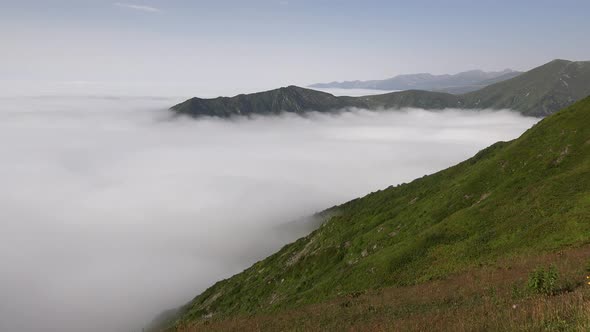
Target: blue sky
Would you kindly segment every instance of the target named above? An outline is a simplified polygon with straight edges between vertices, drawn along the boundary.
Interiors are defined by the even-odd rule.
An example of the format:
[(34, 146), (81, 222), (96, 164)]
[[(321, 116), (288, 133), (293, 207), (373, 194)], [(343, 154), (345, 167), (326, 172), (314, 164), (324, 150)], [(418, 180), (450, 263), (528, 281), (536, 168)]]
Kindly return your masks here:
[(187, 82), (191, 84), (219, 86), (230, 85), (247, 89), (270, 88), (278, 85), (295, 84), (304, 85), (319, 81), (386, 78), (397, 74), (418, 72), (451, 73), (477, 68), (492, 70), (508, 68), (526, 70), (555, 58), (590, 60), (590, 46), (588, 42), (590, 1), (517, 1), (468, 1), (464, 0), (432, 1), (259, 0), (253, 1), (122, 0), (118, 1), (76, 0), (0, 1), (0, 35), (1, 45), (0, 80), (37, 80), (123, 82)]

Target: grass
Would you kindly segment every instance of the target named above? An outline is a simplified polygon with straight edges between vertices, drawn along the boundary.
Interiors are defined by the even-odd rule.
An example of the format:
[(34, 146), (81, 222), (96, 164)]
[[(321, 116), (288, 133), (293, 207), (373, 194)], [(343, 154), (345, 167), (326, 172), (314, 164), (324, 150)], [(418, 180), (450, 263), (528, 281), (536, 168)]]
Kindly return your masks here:
[[(444, 331), (587, 331), (590, 327), (590, 286), (585, 283), (586, 272), (585, 267), (590, 257), (590, 245), (556, 253), (515, 257), (484, 266), (468, 269), (443, 279), (406, 287), (391, 287), (347, 294), (325, 302), (275, 312), (271, 314), (239, 315), (228, 318), (214, 318), (200, 321), (192, 325), (180, 327), (178, 331), (288, 331), (366, 331), (422, 331), (434, 329)], [(527, 276), (539, 267), (553, 264), (561, 277), (557, 280), (558, 290), (550, 295), (541, 295), (528, 289)]]
[[(289, 245), (239, 274), (217, 283), (179, 310), (178, 314), (163, 325), (187, 326), (211, 316), (220, 319), (267, 314), (275, 318), (275, 313), (321, 303), (321, 307), (344, 296), (388, 288), (397, 289), (434, 285), (462, 272), (483, 269), (499, 261), (514, 262), (524, 257), (532, 261), (548, 253), (590, 244), (590, 125), (590, 97), (543, 120), (516, 140), (494, 144), (463, 163), (411, 183), (385, 189), (324, 211), (328, 219), (319, 229)], [(488, 297), (483, 296), (461, 298), (445, 297), (450, 307), (439, 312), (440, 303), (432, 303), (433, 289), (423, 303), (394, 307), (394, 312), (386, 315), (398, 316), (398, 310), (410, 313), (423, 310), (435, 319), (442, 319), (456, 310), (467, 310), (469, 305), (454, 307), (452, 303), (471, 303), (479, 307), (492, 305)], [(495, 294), (501, 294), (506, 286), (493, 282)], [(540, 266), (533, 266), (523, 276), (523, 286), (531, 272)], [(542, 306), (543, 300), (531, 300), (531, 307)], [(560, 271), (559, 275), (567, 275), (569, 270)], [(336, 315), (334, 319), (340, 324), (341, 316)], [(580, 268), (585, 269), (587, 262), (580, 263)], [(332, 316), (325, 312), (325, 320)], [(376, 312), (375, 317), (384, 316)]]
[(565, 60), (555, 60), (536, 68), (514, 78), (491, 85), (474, 92), (463, 95), (465, 104), (472, 107), (501, 109), (505, 108), (517, 110), (526, 115), (539, 116), (545, 116), (570, 105), (575, 101), (583, 98), (590, 94), (590, 62), (573, 62)]

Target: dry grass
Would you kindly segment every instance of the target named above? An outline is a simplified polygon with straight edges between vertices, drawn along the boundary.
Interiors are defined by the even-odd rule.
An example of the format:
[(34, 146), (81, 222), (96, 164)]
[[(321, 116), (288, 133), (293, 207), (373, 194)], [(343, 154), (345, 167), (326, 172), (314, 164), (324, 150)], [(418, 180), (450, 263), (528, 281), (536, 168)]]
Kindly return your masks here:
[[(512, 331), (516, 330), (537, 331), (590, 331), (590, 286), (585, 283), (586, 267), (590, 259), (590, 245), (560, 252), (529, 257), (520, 257), (499, 261), (493, 265), (479, 267), (462, 272), (444, 280), (437, 280), (410, 287), (385, 288), (336, 298), (330, 301), (272, 313), (223, 318), (217, 317), (199, 322), (194, 325), (178, 329), (179, 332), (208, 331), (421, 331)], [(554, 263), (559, 272), (561, 289), (551, 297), (531, 294), (525, 287), (528, 274), (538, 266), (547, 266)]]

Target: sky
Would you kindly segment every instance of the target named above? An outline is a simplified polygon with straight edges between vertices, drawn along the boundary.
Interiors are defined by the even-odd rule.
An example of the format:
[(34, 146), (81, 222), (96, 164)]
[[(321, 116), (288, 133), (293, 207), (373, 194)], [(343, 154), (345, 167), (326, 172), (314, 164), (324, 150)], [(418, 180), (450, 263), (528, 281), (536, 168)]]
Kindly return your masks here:
[[(0, 8), (0, 81), (10, 82), (25, 81), (146, 85), (186, 94), (205, 94), (211, 91), (222, 93), (247, 92), (292, 84), (305, 85), (323, 81), (385, 78), (404, 73), (429, 72), (436, 74), (458, 72), (471, 69), (498, 70), (507, 68), (527, 70), (556, 58), (587, 61), (590, 57), (590, 43), (586, 42), (590, 24), (586, 14), (590, 11), (590, 2), (585, 0), (483, 1), (451, 0), (446, 1), (258, 0), (247, 1), (131, 0), (109, 1), (87, 0), (9, 1), (1, 0)], [(132, 93), (157, 94), (159, 88), (144, 88)]]

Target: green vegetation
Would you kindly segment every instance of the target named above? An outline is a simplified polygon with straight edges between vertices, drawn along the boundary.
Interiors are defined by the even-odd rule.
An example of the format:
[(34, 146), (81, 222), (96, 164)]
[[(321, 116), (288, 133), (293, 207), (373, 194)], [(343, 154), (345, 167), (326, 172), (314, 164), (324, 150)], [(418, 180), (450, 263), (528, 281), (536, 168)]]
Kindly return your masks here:
[(496, 109), (507, 108), (516, 110), (526, 115), (539, 116), (546, 116), (572, 104), (576, 101), (590, 95), (590, 62), (573, 62), (565, 60), (554, 60), (542, 66), (538, 67), (512, 79), (488, 86), (480, 90), (463, 95), (467, 108), (491, 108)]
[[(548, 254), (536, 254), (501, 259), (483, 266), (476, 266), (445, 278), (409, 286), (372, 289), (347, 294), (318, 303), (253, 314), (240, 314), (229, 317), (216, 315), (180, 325), (174, 329), (180, 332), (211, 331), (379, 331), (431, 331), (435, 325), (437, 331), (588, 331), (590, 327), (590, 287), (581, 282), (584, 278), (583, 264), (590, 255), (590, 246), (586, 245)], [(539, 294), (527, 289), (527, 275), (537, 266), (555, 266), (560, 278), (556, 291), (550, 294)], [(568, 285), (568, 289), (559, 285)]]
[(336, 97), (330, 94), (313, 90), (293, 86), (289, 86), (269, 91), (250, 94), (244, 94), (233, 97), (221, 97), (210, 99), (193, 98), (186, 101), (173, 107), (172, 110), (180, 114), (185, 114), (193, 116), (209, 116), (228, 117), (232, 115), (273, 114), (277, 114), (283, 112), (298, 113), (300, 114), (312, 110), (320, 112), (325, 112), (332, 111), (349, 107), (363, 107), (366, 105), (355, 98), (345, 97)]
[[(234, 316), (267, 313), (328, 301), (351, 294), (361, 294), (386, 287), (411, 287), (444, 280), (460, 272), (516, 257), (534, 257), (565, 248), (590, 244), (590, 97), (543, 120), (514, 141), (496, 143), (468, 160), (438, 173), (418, 179), (410, 183), (388, 188), (324, 211), (322, 215), (330, 217), (319, 229), (289, 245), (239, 274), (217, 283), (180, 309), (172, 321), (181, 326), (212, 316), (221, 319)], [(554, 289), (555, 283), (553, 271), (536, 273), (534, 289)], [(577, 263), (580, 270), (585, 268), (584, 263)]]
[(556, 290), (556, 285), (558, 278), (558, 273), (556, 267), (552, 265), (547, 269), (540, 267), (534, 270), (530, 275), (528, 280), (527, 287), (532, 291), (536, 293), (542, 294), (549, 295), (553, 294)]
[(327, 93), (293, 86), (252, 94), (210, 99), (192, 98), (171, 108), (175, 113), (193, 116), (211, 116), (228, 117), (234, 115), (269, 114), (277, 114), (281, 112), (289, 112), (301, 114), (308, 111), (331, 112), (354, 107), (374, 110), (413, 107), (428, 109), (461, 108), (470, 109), (511, 109), (526, 115), (542, 117), (553, 113), (574, 103), (590, 94), (590, 62), (573, 62), (565, 60), (555, 60), (513, 78), (489, 85), (482, 89), (461, 95), (447, 93), (416, 90), (410, 90), (379, 95), (359, 97), (337, 97)]

